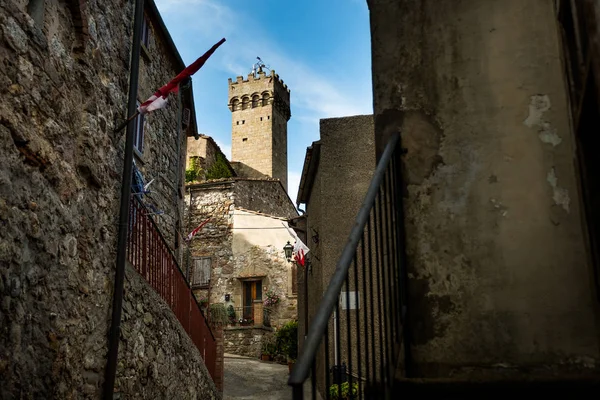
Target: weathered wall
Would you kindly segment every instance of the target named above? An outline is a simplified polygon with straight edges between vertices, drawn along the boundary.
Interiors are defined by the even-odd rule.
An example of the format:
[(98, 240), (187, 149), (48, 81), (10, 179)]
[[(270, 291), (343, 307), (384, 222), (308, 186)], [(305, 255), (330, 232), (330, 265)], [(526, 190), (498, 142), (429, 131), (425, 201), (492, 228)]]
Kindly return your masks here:
[(297, 216), (298, 212), (281, 183), (275, 180), (264, 180), (242, 179), (237, 178), (234, 185), (236, 207), (244, 208), (250, 210), (256, 211), (280, 217), (291, 218)]
[[(249, 74), (246, 80), (241, 76), (237, 76), (235, 83), (229, 78), (229, 107), (232, 112), (232, 160), (243, 165), (237, 169), (242, 177), (256, 177), (255, 171), (280, 180), (287, 191), (287, 122), (290, 117), (290, 91), (275, 72), (271, 69), (271, 74), (267, 77), (263, 71), (256, 76)], [(250, 176), (242, 175), (245, 171), (252, 172)]]
[(262, 327), (264, 328), (252, 327), (228, 327), (224, 329), (224, 343), (225, 353), (234, 354), (250, 357), (257, 358), (261, 357), (261, 341), (264, 334), (268, 332), (272, 332), (272, 328)]
[[(186, 217), (187, 225), (186, 232), (190, 232), (198, 226), (203, 221), (209, 219), (208, 223), (199, 231), (189, 244), (190, 257), (212, 257), (211, 286), (219, 287), (226, 283), (220, 278), (223, 274), (227, 275), (233, 273), (233, 259), (232, 244), (233, 234), (232, 230), (233, 224), (234, 200), (233, 189), (230, 181), (212, 184), (194, 185), (187, 186), (188, 191), (186, 195), (187, 213)], [(211, 303), (223, 302), (223, 298), (212, 297)], [(206, 295), (209, 293), (201, 293), (197, 291), (197, 295)]]
[[(37, 26), (25, 11), (25, 2), (0, 1), (0, 85), (4, 90), (0, 105), (0, 255), (0, 398), (99, 398), (103, 380), (114, 271), (123, 138), (114, 138), (111, 131), (125, 116), (131, 26), (132, 2), (89, 1), (83, 18), (89, 37), (72, 22), (76, 14), (62, 2), (46, 2), (45, 24)], [(147, 84), (163, 83), (174, 69), (162, 56), (154, 64), (163, 68), (162, 75), (152, 75)], [(152, 141), (154, 122), (167, 132), (169, 112), (149, 119), (149, 149), (156, 148)], [(147, 159), (148, 175), (159, 158), (158, 154)], [(163, 210), (177, 205), (164, 203)], [(165, 199), (173, 200), (171, 193)]]
[(187, 150), (186, 169), (192, 168), (191, 161), (194, 157), (198, 157), (199, 165), (202, 173), (198, 180), (198, 181), (202, 181), (206, 180), (206, 172), (214, 165), (217, 160), (217, 154), (221, 154), (225, 160), (226, 157), (212, 137), (205, 135), (199, 135), (198, 140), (193, 136), (187, 137)]
[[(198, 350), (168, 306), (134, 269), (128, 266), (126, 278), (123, 319), (121, 326), (122, 341), (120, 345), (115, 392), (128, 399), (168, 398), (187, 399), (219, 399), (220, 395), (210, 375)], [(96, 382), (101, 380), (103, 365), (96, 365), (98, 373), (86, 372), (84, 390), (93, 393), (92, 389), (97, 390)]]
[[(276, 327), (296, 317), (296, 294), (292, 292), (291, 266), (285, 259), (283, 247), (287, 241), (293, 239), (282, 224), (283, 218), (238, 208), (238, 201), (246, 205), (260, 204), (290, 214), (291, 204), (279, 181), (250, 181), (238, 179), (187, 186), (191, 193), (192, 215), (187, 231), (190, 231), (206, 219), (211, 219), (200, 232), (195, 236), (190, 245), (190, 257), (211, 257), (212, 268), (210, 290), (195, 290), (196, 296), (210, 296), (210, 303), (224, 303), (227, 308), (230, 304), (237, 309), (243, 307), (242, 296), (243, 289), (241, 279), (262, 278), (263, 295), (271, 288), (279, 293), (281, 301), (273, 310), (271, 322)], [(225, 302), (225, 294), (231, 294), (230, 300)], [(279, 190), (271, 194), (267, 189)], [(189, 192), (185, 199), (189, 203)], [(271, 198), (272, 204), (266, 203)]]
[(373, 0), (369, 2), (371, 16), (374, 100), (378, 151), (383, 149), (389, 133), (402, 129), (403, 145), (409, 150), (405, 157), (407, 250), (409, 259), (412, 350), (417, 374), (429, 377), (497, 376), (526, 370), (533, 374), (550, 374), (557, 370), (590, 370), (596, 368), (599, 357), (597, 311), (581, 225), (581, 211), (573, 157), (573, 140), (570, 131), (552, 0), (524, 1), (397, 1)]

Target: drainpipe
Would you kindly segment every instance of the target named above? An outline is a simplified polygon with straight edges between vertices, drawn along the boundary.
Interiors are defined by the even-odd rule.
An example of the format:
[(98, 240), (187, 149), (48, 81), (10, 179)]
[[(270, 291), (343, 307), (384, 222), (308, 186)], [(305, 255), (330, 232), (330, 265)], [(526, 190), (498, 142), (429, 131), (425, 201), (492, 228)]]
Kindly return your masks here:
[[(136, 119), (134, 117), (127, 125), (121, 195), (116, 268), (113, 297), (111, 324), (108, 341), (109, 348), (105, 372), (104, 393), (104, 400), (112, 400), (114, 391), (119, 344), (124, 282), (127, 239), (128, 235), (133, 155), (133, 139)], [(135, 4), (132, 47), (127, 116), (136, 114), (136, 105), (138, 85), (141, 39), (141, 32), (143, 16), (144, 0), (136, 0)]]
[[(181, 185), (181, 144), (182, 118), (182, 114), (181, 83), (178, 87), (177, 97), (178, 101), (177, 122), (177, 148), (176, 179), (176, 185), (174, 195), (174, 200), (176, 207), (177, 220), (175, 223), (175, 242), (180, 242), (179, 235), (178, 224), (181, 229), (181, 212), (179, 204), (179, 197)], [(177, 249), (177, 260), (179, 264), (183, 261), (181, 251), (182, 243), (180, 243)]]

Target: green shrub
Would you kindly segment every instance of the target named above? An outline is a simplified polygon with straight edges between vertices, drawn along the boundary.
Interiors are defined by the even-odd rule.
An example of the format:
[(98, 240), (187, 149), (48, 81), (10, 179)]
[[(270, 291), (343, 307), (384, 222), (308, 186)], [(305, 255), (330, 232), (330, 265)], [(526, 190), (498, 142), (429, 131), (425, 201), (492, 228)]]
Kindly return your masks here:
[(277, 331), (277, 345), (279, 352), (287, 357), (289, 361), (293, 362), (297, 359), (298, 351), (298, 321), (290, 321)]
[(358, 397), (358, 390), (359, 388), (358, 383), (352, 383), (352, 390), (350, 394), (350, 386), (349, 382), (344, 382), (341, 384), (334, 384), (329, 387), (329, 395), (332, 400), (345, 399), (353, 399)]
[(261, 353), (267, 355), (271, 356), (275, 356), (278, 352), (277, 343), (277, 339), (274, 334), (269, 332), (263, 335), (261, 339)]
[(220, 324), (220, 325), (228, 323), (228, 315), (225, 306), (221, 302), (216, 304), (210, 304), (210, 322), (213, 324)]
[(215, 162), (206, 172), (206, 180), (214, 179), (229, 178), (233, 176), (229, 167), (228, 168), (228, 163), (226, 159), (222, 153), (217, 153)]
[(198, 157), (192, 157), (190, 168), (186, 169), (185, 174), (185, 179), (186, 183), (190, 183), (202, 180), (203, 178), (203, 171), (200, 166), (200, 162)]

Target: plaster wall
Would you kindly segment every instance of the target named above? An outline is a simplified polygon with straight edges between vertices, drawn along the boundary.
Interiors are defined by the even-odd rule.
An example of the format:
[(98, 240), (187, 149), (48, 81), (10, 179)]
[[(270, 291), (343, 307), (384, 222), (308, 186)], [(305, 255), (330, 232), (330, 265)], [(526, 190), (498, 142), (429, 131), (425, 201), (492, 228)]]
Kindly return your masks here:
[(378, 154), (382, 151), (389, 135), (400, 130), (407, 153), (404, 158), (407, 246), (410, 274), (410, 318), (415, 374), (427, 377), (495, 377), (523, 373), (539, 376), (564, 371), (595, 371), (599, 359), (597, 305), (591, 266), (586, 252), (575, 158), (553, 1), (405, 1), (370, 0), (375, 127)]

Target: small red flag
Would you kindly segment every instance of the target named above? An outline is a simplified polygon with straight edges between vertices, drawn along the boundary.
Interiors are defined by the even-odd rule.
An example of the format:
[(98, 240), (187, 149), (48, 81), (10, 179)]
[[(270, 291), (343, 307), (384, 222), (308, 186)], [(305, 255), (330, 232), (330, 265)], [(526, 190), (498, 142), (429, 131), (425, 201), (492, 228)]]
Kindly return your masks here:
[(199, 70), (220, 45), (226, 41), (224, 37), (203, 55), (187, 67), (168, 83), (156, 91), (151, 97), (141, 104), (138, 110), (141, 115), (165, 107), (167, 103), (167, 98), (170, 93), (177, 93), (179, 83), (184, 79), (192, 75)]
[(209, 222), (210, 219), (206, 219), (208, 220), (203, 221), (200, 225), (191, 232), (190, 233), (185, 239), (186, 242), (188, 242), (202, 229), (205, 224)]

